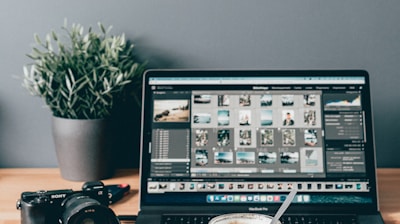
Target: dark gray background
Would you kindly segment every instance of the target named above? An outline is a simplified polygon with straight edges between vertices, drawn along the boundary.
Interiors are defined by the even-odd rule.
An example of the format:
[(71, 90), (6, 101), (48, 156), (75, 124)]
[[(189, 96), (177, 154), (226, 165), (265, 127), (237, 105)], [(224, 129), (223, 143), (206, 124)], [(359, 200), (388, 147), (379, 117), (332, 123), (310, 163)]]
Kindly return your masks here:
[[(106, 25), (113, 25), (113, 33), (117, 34), (125, 32), (128, 38), (134, 41), (142, 58), (149, 59), (150, 67), (163, 68), (229, 68), (286, 69), (333, 69), (354, 68), (367, 70), (371, 73), (378, 165), (380, 167), (400, 167), (399, 118), (398, 92), (400, 81), (398, 74), (400, 62), (400, 1), (348, 0), (323, 1), (301, 0), (296, 1), (254, 0), (203, 0), (199, 1), (181, 0), (120, 0), (116, 1), (102, 0), (40, 0), (36, 1), (20, 0), (5, 0), (0, 2), (0, 81), (0, 167), (57, 167), (50, 127), (51, 113), (44, 108), (40, 99), (32, 97), (21, 86), (22, 66), (30, 61), (25, 54), (30, 52), (34, 33), (38, 33), (42, 37), (52, 29), (58, 30), (66, 17), (71, 22), (95, 26), (99, 20)], [(127, 167), (138, 166), (137, 128), (129, 128), (125, 125), (122, 137), (125, 141), (115, 147), (116, 160), (119, 167)], [(138, 125), (134, 122), (128, 122), (124, 124)]]

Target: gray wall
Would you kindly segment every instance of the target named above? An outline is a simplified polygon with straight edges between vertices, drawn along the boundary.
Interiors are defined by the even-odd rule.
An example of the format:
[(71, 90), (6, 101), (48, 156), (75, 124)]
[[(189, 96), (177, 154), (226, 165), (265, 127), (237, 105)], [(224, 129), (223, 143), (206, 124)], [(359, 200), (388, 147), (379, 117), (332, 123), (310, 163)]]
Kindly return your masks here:
[[(200, 1), (180, 0), (121, 0), (117, 1), (101, 0), (40, 0), (36, 1), (4, 0), (0, 2), (0, 129), (0, 167), (57, 167), (50, 127), (50, 112), (45, 109), (40, 99), (32, 97), (21, 86), (22, 66), (30, 60), (24, 55), (30, 52), (34, 32), (43, 36), (52, 29), (58, 30), (66, 17), (71, 22), (95, 26), (99, 20), (106, 25), (113, 25), (113, 33), (125, 32), (129, 39), (134, 41), (142, 58), (150, 59), (150, 67), (185, 68), (249, 68), (270, 69), (359, 68), (368, 70), (371, 75), (376, 136), (378, 167), (400, 167), (399, 114), (400, 106), (397, 102), (399, 97), (400, 79), (398, 75), (400, 62), (400, 1), (352, 0), (317, 1), (307, 0), (290, 1), (260, 0), (204, 0)], [(125, 132), (126, 143), (115, 147), (116, 159), (120, 167), (137, 166), (138, 153), (135, 129)]]

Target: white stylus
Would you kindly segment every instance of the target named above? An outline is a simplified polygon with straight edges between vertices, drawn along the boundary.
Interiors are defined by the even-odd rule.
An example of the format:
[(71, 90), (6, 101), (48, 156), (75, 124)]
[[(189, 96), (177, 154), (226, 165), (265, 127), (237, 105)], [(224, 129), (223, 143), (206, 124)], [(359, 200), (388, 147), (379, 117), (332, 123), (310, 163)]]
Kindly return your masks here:
[(286, 198), (285, 200), (275, 215), (270, 224), (276, 224), (280, 217), (282, 216), (289, 206), (294, 198), (297, 192), (297, 190), (296, 189), (292, 189), (292, 190)]

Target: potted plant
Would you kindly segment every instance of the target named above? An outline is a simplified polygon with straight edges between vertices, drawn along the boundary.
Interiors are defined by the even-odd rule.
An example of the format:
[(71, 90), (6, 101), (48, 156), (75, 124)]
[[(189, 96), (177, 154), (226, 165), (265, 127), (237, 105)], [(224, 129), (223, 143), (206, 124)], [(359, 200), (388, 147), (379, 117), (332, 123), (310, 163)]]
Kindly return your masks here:
[(53, 31), (46, 35), (45, 40), (41, 40), (37, 34), (34, 35), (35, 45), (28, 57), (32, 59), (33, 63), (24, 66), (24, 73), (23, 86), (32, 94), (41, 97), (53, 113), (52, 127), (57, 157), (62, 175), (65, 179), (79, 181), (86, 181), (103, 179), (111, 176), (113, 170), (109, 155), (107, 136), (107, 123), (117, 99), (119, 99), (129, 85), (133, 85), (132, 89), (141, 87), (141, 80), (145, 65), (138, 62), (133, 52), (134, 46), (127, 41), (124, 34), (115, 36), (109, 34), (111, 27), (107, 29), (99, 22), (99, 32), (94, 32), (91, 27), (86, 31), (81, 24), (73, 24), (69, 28), (66, 21), (62, 29), (66, 35), (61, 35)]

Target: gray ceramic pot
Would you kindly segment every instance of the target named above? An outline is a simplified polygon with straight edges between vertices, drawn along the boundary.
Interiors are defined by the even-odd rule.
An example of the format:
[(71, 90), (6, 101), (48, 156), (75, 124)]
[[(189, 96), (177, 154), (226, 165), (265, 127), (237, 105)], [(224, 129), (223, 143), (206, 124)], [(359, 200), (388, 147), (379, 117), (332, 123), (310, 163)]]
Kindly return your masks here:
[(75, 181), (90, 181), (106, 179), (112, 176), (114, 170), (112, 166), (111, 156), (107, 132), (108, 128), (107, 121), (103, 119), (84, 120), (53, 117), (52, 124), (52, 128), (57, 158), (62, 177), (65, 179)]

